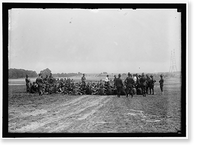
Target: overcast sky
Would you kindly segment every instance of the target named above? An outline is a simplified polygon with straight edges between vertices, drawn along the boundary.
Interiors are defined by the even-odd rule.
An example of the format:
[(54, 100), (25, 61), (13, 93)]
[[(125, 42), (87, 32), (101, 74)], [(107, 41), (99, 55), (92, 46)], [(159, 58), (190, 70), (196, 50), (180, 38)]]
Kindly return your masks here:
[(111, 73), (126, 72), (130, 72), (134, 73), (139, 72), (169, 72), (171, 52), (173, 49), (175, 52), (176, 65), (179, 71), (181, 67), (181, 18), (181, 14), (175, 9), (139, 9), (135, 10), (129, 9), (93, 9), (44, 9), (11, 9), (9, 13), (9, 68), (19, 68), (39, 72), (48, 67), (53, 73), (82, 72), (86, 73), (107, 72)]

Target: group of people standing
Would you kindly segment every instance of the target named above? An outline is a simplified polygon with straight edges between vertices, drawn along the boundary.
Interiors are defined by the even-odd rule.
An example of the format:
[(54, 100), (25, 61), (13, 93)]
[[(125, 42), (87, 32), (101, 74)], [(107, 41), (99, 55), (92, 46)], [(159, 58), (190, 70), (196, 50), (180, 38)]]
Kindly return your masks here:
[[(121, 74), (118, 75), (118, 77), (117, 79), (115, 75), (114, 82), (114, 84), (116, 88), (117, 92), (117, 95), (119, 98), (122, 93), (123, 93), (127, 94), (126, 95), (127, 98), (130, 94), (133, 97), (134, 94), (143, 94), (141, 95), (146, 96), (146, 94), (150, 94), (154, 95), (154, 84), (156, 81), (151, 74), (150, 78), (147, 74), (145, 78), (144, 72), (143, 74), (138, 76), (137, 74), (133, 75), (133, 78), (132, 76), (129, 72), (128, 74), (128, 77), (124, 80), (124, 84), (121, 78)], [(163, 92), (163, 90), (164, 80), (162, 75), (160, 75), (161, 78), (159, 82), (160, 83), (160, 87), (162, 94)]]
[[(27, 92), (34, 93), (38, 91), (39, 95), (45, 94), (60, 93), (67, 94), (82, 95), (86, 94), (91, 95), (116, 95), (119, 97), (122, 95), (126, 95), (126, 97), (136, 95), (141, 95), (145, 96), (148, 94), (154, 95), (154, 84), (156, 81), (151, 74), (151, 76), (146, 75), (146, 77), (143, 72), (142, 75), (132, 74), (128, 73), (128, 77), (126, 77), (124, 81), (121, 78), (121, 74), (118, 75), (118, 79), (115, 75), (114, 79), (110, 80), (109, 75), (106, 76), (105, 80), (101, 80), (96, 82), (92, 82), (86, 81), (85, 73), (81, 78), (81, 80), (82, 81), (74, 83), (73, 79), (66, 78), (62, 79), (54, 79), (51, 73), (48, 77), (48, 74), (44, 79), (41, 74), (39, 74), (35, 82), (31, 83), (30, 80), (27, 75), (25, 79), (26, 83)], [(159, 82), (161, 91), (163, 94), (163, 90), (164, 80), (162, 75), (160, 75), (161, 78)]]

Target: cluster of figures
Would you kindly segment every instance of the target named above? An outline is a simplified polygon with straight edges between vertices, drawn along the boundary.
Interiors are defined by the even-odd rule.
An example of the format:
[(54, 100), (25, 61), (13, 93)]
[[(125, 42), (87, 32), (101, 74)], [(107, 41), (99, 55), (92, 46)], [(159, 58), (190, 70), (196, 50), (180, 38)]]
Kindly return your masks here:
[[(125, 95), (128, 97), (129, 95), (133, 97), (133, 95), (141, 95), (146, 96), (146, 94), (154, 95), (154, 85), (155, 81), (152, 75), (150, 76), (142, 74), (143, 75), (138, 75), (136, 74), (132, 76), (132, 74), (128, 73), (128, 77), (123, 82), (121, 78), (121, 74), (118, 75), (118, 79), (115, 75), (113, 80), (109, 80), (109, 75), (107, 75), (105, 81), (101, 80), (97, 82), (86, 82), (86, 78), (84, 73), (83, 75), (80, 82), (76, 82), (75, 83), (73, 79), (66, 78), (62, 79), (64, 78), (59, 79), (53, 78), (52, 73), (48, 76), (47, 74), (45, 78), (43, 78), (41, 74), (39, 74), (35, 82), (32, 83), (27, 74), (25, 79), (26, 83), (26, 88), (27, 92), (32, 93), (39, 93), (39, 95), (46, 94), (59, 93), (73, 95), (116, 95), (120, 98), (120, 95)], [(159, 80), (161, 92), (163, 92), (163, 88), (164, 80), (162, 75), (160, 75), (161, 79)]]

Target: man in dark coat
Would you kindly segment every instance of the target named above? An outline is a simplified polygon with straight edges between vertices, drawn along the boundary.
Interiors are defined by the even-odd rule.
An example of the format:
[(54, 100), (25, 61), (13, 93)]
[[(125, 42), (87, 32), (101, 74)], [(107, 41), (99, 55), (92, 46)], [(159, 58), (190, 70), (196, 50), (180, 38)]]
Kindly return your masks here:
[[(148, 93), (150, 91), (150, 77), (146, 74), (146, 94), (150, 94)], [(151, 93), (150, 93), (151, 94)]]
[(85, 89), (86, 83), (86, 78), (84, 73), (81, 79), (83, 89), (84, 87)]
[(133, 98), (133, 88), (134, 82), (133, 78), (132, 78), (130, 73), (128, 73), (128, 77), (125, 79), (126, 91), (126, 95), (128, 98), (129, 93)]
[(114, 81), (114, 87), (115, 87), (116, 75), (114, 75), (113, 83)]
[(160, 75), (160, 79), (161, 78), (159, 82), (160, 84), (161, 93), (163, 94), (163, 90), (164, 80), (162, 75)]
[(26, 92), (30, 92), (31, 85), (30, 78), (29, 80), (28, 76), (27, 74), (25, 79), (26, 85)]
[(147, 82), (145, 77), (143, 72), (142, 75), (140, 79), (140, 82), (143, 96), (146, 97), (146, 89), (147, 83), (145, 82)]
[(156, 80), (154, 80), (152, 75), (149, 77), (151, 77), (150, 82), (150, 94), (154, 95), (154, 82), (155, 84)]
[(39, 95), (42, 95), (43, 93), (43, 78), (42, 80), (41, 74), (39, 74), (36, 80), (37, 86), (38, 84), (38, 89)]
[(32, 84), (30, 89), (30, 93), (34, 93), (38, 92), (38, 84), (37, 86), (36, 82), (32, 82), (34, 83)]
[(117, 91), (117, 95), (119, 98), (122, 92), (123, 91), (124, 91), (123, 87), (123, 83), (121, 79), (121, 74), (119, 74), (117, 79), (115, 80), (115, 84)]

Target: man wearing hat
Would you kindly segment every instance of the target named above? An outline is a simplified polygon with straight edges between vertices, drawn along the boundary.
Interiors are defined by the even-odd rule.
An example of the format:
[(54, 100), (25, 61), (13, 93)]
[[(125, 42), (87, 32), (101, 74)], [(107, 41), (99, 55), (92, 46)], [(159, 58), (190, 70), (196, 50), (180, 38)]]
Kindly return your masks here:
[(133, 89), (134, 81), (130, 73), (128, 73), (128, 77), (125, 79), (126, 91), (126, 95), (128, 98), (129, 93), (133, 98)]
[(153, 79), (153, 75), (151, 75), (150, 78), (150, 94), (154, 95), (154, 83), (157, 81)]
[(28, 75), (27, 74), (25, 79), (26, 85), (26, 92), (30, 92), (31, 84), (31, 82), (29, 78), (28, 79)]
[(38, 89), (39, 95), (42, 95), (43, 93), (43, 80), (41, 76), (42, 76), (41, 73), (40, 73), (37, 78), (36, 80), (37, 86), (38, 84)]
[(83, 85), (86, 85), (86, 78), (84, 73), (81, 79)]
[[(150, 94), (148, 93), (150, 90), (150, 80), (151, 80), (149, 76), (148, 75), (147, 73), (146, 75), (146, 94)], [(150, 93), (151, 95), (151, 92)]]
[(123, 87), (123, 83), (121, 79), (121, 74), (119, 74), (118, 77), (117, 79), (116, 77), (115, 84), (117, 91), (117, 96), (120, 97), (122, 91), (124, 91)]
[(142, 95), (145, 97), (146, 97), (146, 93), (147, 81), (143, 72), (142, 75), (140, 79), (140, 82), (142, 91)]
[(161, 93), (163, 94), (163, 88), (164, 82), (163, 75), (160, 75), (160, 79), (161, 78), (159, 82), (160, 84)]

